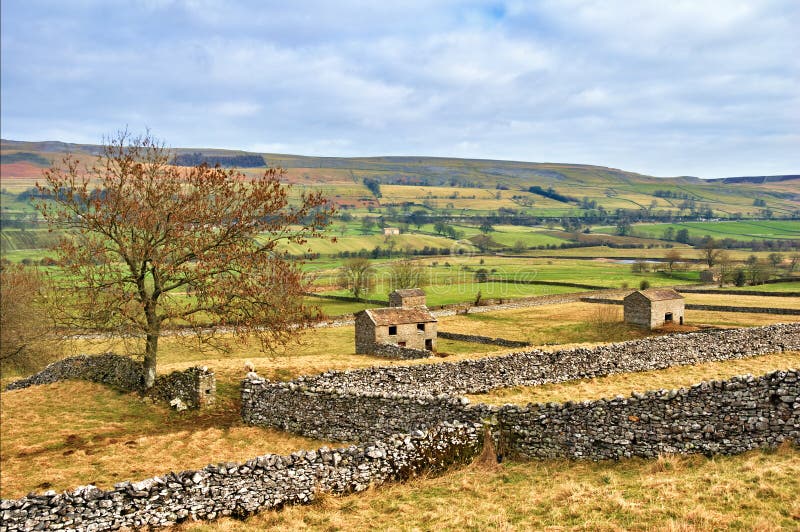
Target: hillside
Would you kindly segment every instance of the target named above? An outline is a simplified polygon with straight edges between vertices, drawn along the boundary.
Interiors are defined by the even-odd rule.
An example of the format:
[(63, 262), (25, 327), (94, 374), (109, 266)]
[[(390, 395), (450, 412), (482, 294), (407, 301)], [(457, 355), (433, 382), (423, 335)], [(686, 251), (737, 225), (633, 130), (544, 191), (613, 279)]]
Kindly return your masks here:
[[(800, 212), (800, 175), (744, 177), (704, 180), (694, 177), (660, 178), (617, 169), (590, 165), (425, 157), (369, 157), (349, 158), (315, 157), (281, 154), (254, 154), (241, 151), (189, 148), (175, 149), (178, 162), (202, 159), (223, 163), (240, 161), (246, 174), (260, 174), (259, 158), (263, 158), (265, 165), (280, 166), (287, 170), (286, 180), (303, 188), (322, 188), (331, 199), (345, 209), (368, 210), (384, 207), (417, 206), (446, 214), (488, 215), (504, 210), (509, 214), (548, 217), (581, 216), (601, 208), (609, 213), (620, 209), (654, 213), (692, 214), (706, 218), (758, 218), (799, 216)], [(90, 162), (99, 152), (99, 146), (49, 142), (1, 141), (0, 171), (5, 191), (18, 193), (33, 185), (43, 169), (69, 151)], [(364, 184), (373, 181), (372, 190)]]

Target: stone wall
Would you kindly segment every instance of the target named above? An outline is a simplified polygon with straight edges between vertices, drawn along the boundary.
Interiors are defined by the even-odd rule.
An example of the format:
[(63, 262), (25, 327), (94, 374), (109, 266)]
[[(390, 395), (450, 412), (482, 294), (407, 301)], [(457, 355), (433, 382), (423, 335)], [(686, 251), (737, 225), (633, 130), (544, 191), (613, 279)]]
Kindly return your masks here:
[(700, 288), (680, 288), (676, 290), (681, 293), (712, 294), (719, 294), (745, 296), (753, 295), (755, 296), (778, 297), (800, 297), (800, 291), (772, 292), (767, 291), (751, 290), (716, 289)]
[(514, 348), (519, 347), (528, 347), (531, 345), (528, 342), (504, 339), (505, 338), (495, 338), (483, 336), (457, 333), (442, 331), (438, 331), (438, 337), (453, 340), (491, 345), (497, 345), (503, 347), (510, 347)]
[(444, 395), (437, 396), (421, 393), (404, 395), (390, 392), (363, 390), (358, 393), (310, 387), (294, 381), (274, 383), (261, 379), (242, 381), (242, 419), (249, 424), (274, 428), (314, 438), (335, 441), (364, 441), (435, 425), (440, 422), (464, 419), (463, 407), (469, 401), (459, 397)]
[[(797, 370), (776, 371), (762, 377), (742, 376), (725, 381), (704, 382), (688, 388), (653, 391), (624, 398), (559, 404), (539, 404), (522, 407), (507, 405), (493, 411), (497, 423), (493, 426), (499, 447), (510, 454), (529, 458), (549, 458), (558, 457), (600, 459), (615, 459), (634, 456), (654, 457), (661, 453), (678, 453), (733, 454), (764, 446), (776, 446), (789, 438), (800, 443), (800, 378)], [(493, 412), (484, 407), (483, 417)]]
[(138, 482), (123, 482), (107, 492), (88, 485), (59, 495), (53, 492), (0, 502), (1, 530), (6, 531), (45, 529), (88, 530), (140, 529), (170, 526), (188, 519), (213, 519), (219, 516), (243, 517), (258, 511), (280, 508), (284, 505), (310, 503), (320, 493), (340, 493), (358, 492), (391, 480), (407, 479), (426, 471), (440, 471), (454, 463), (467, 462), (481, 451), (482, 437), (478, 427), (471, 424), (442, 424), (429, 431), (418, 431), (412, 434), (391, 436), (368, 444), (343, 448), (299, 451), (287, 456), (263, 455), (241, 463), (210, 465), (201, 470), (167, 474)]
[(123, 391), (129, 391), (140, 390), (144, 384), (142, 363), (131, 358), (110, 353), (96, 356), (82, 355), (70, 357), (51, 363), (41, 371), (29, 377), (11, 382), (6, 387), (7, 391), (25, 388), (34, 385), (48, 384), (64, 380), (85, 380), (105, 384)]
[(402, 359), (406, 360), (430, 358), (433, 354), (433, 352), (425, 349), (419, 349), (390, 344), (375, 344), (372, 349), (372, 354), (379, 357), (395, 359)]
[(575, 348), (546, 352), (535, 350), (522, 351), (506, 355), (432, 364), (385, 367), (374, 367), (348, 371), (333, 371), (310, 377), (301, 377), (294, 381), (297, 385), (350, 393), (367, 392), (383, 392), (426, 395), (480, 393), (500, 387), (536, 385), (626, 372), (645, 371), (709, 361), (735, 359), (788, 350), (800, 350), (800, 322), (757, 327), (666, 335), (587, 348)]
[(392, 432), (403, 432), (441, 421), (462, 420), (479, 421), (483, 413), (464, 414), (465, 400), (459, 394), (484, 392), (503, 387), (536, 385), (636, 371), (644, 371), (709, 361), (734, 359), (787, 350), (800, 350), (800, 323), (753, 328), (663, 336), (591, 348), (578, 348), (551, 352), (533, 351), (480, 359), (409, 366), (375, 367), (360, 370), (328, 372), (312, 377), (301, 377), (291, 382), (245, 381), (242, 388), (242, 416), (246, 423), (282, 429), (316, 438), (346, 441), (359, 441)]
[[(779, 308), (771, 307), (749, 307), (733, 306), (696, 304), (686, 303), (684, 306), (686, 310), (701, 310), (727, 312), (748, 313), (774, 314), (781, 315), (800, 315), (800, 309)], [(602, 304), (622, 305), (623, 301), (615, 299), (588, 297), (579, 298), (582, 302)], [(717, 293), (710, 290), (709, 293)]]
[(6, 387), (7, 391), (16, 390), (35, 385), (47, 384), (65, 380), (84, 380), (107, 385), (124, 392), (138, 392), (159, 400), (168, 402), (178, 399), (177, 407), (198, 408), (213, 404), (216, 391), (215, 376), (213, 372), (204, 367), (193, 367), (186, 370), (158, 376), (152, 389), (145, 391), (143, 363), (129, 357), (107, 353), (98, 356), (80, 355), (66, 358), (52, 363), (40, 372), (29, 377), (11, 382)]

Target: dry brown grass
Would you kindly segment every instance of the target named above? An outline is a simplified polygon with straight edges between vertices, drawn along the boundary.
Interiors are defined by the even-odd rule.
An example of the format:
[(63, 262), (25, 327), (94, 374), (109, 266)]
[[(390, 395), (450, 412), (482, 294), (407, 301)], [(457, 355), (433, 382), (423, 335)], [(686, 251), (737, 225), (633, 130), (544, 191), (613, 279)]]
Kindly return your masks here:
[[(684, 295), (686, 303), (710, 305), (719, 305), (749, 307), (800, 309), (800, 298), (741, 295), (721, 294), (694, 294), (688, 293)], [(788, 315), (786, 318), (793, 318)]]
[(777, 370), (791, 368), (800, 368), (800, 351), (796, 351), (742, 359), (676, 367), (654, 371), (618, 374), (604, 377), (529, 387), (517, 387), (500, 389), (484, 394), (476, 394), (468, 396), (472, 402), (500, 405), (505, 404), (519, 404), (592, 400), (620, 395), (627, 396), (636, 391), (687, 387), (705, 380), (720, 380), (743, 374), (763, 374)]
[(188, 523), (181, 528), (194, 531), (287, 530), (577, 530), (662, 530), (685, 531), (716, 530), (796, 530), (800, 524), (800, 449), (786, 445), (775, 451), (755, 451), (740, 455), (709, 458), (698, 456), (664, 456), (657, 460), (632, 459), (619, 461), (587, 462), (548, 460), (519, 463), (504, 463), (495, 468), (468, 467), (449, 472), (438, 478), (423, 478), (370, 490), (361, 494), (342, 497), (324, 496), (315, 504), (256, 515), (244, 522), (226, 519), (211, 523)]
[(100, 385), (83, 382), (61, 382), (2, 394), (2, 426), (0, 430), (0, 495), (5, 498), (18, 497), (30, 491), (51, 489), (62, 490), (90, 483), (106, 489), (123, 480), (138, 480), (169, 472), (203, 467), (212, 461), (242, 461), (266, 453), (288, 454), (300, 448), (313, 449), (327, 443), (276, 431), (245, 426), (240, 419), (238, 401), (228, 393), (221, 398), (217, 406), (209, 410), (177, 413), (163, 406), (145, 404), (134, 394), (122, 394)]

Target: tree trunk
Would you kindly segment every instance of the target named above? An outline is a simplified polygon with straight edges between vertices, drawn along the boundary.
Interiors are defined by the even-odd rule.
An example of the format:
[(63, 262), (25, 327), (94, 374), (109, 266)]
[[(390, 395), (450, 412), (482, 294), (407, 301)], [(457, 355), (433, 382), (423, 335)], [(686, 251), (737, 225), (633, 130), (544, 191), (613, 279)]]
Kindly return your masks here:
[(157, 315), (155, 302), (149, 302), (145, 310), (147, 322), (147, 327), (146, 346), (143, 370), (144, 368), (145, 390), (150, 390), (155, 384), (156, 373), (157, 351), (160, 332), (160, 321)]
[(144, 381), (145, 390), (149, 390), (154, 386), (156, 374), (156, 365), (159, 334), (157, 332), (153, 334), (147, 334), (146, 341), (146, 348), (144, 360)]

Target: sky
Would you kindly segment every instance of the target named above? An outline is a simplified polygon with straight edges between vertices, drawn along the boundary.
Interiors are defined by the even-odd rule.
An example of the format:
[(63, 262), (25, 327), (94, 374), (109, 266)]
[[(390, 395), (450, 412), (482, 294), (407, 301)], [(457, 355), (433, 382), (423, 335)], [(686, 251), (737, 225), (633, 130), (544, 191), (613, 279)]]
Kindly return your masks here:
[(316, 1), (116, 0), (3, 0), (0, 9), (0, 133), (4, 139), (96, 143), (125, 127), (137, 133), (147, 129), (173, 147), (229, 148), (260, 152), (331, 156), (415, 155), (594, 164), (659, 176), (691, 175), (705, 178), (800, 173), (800, 0), (569, 0), (493, 1), (410, 0), (393, 2), (357, 0)]

